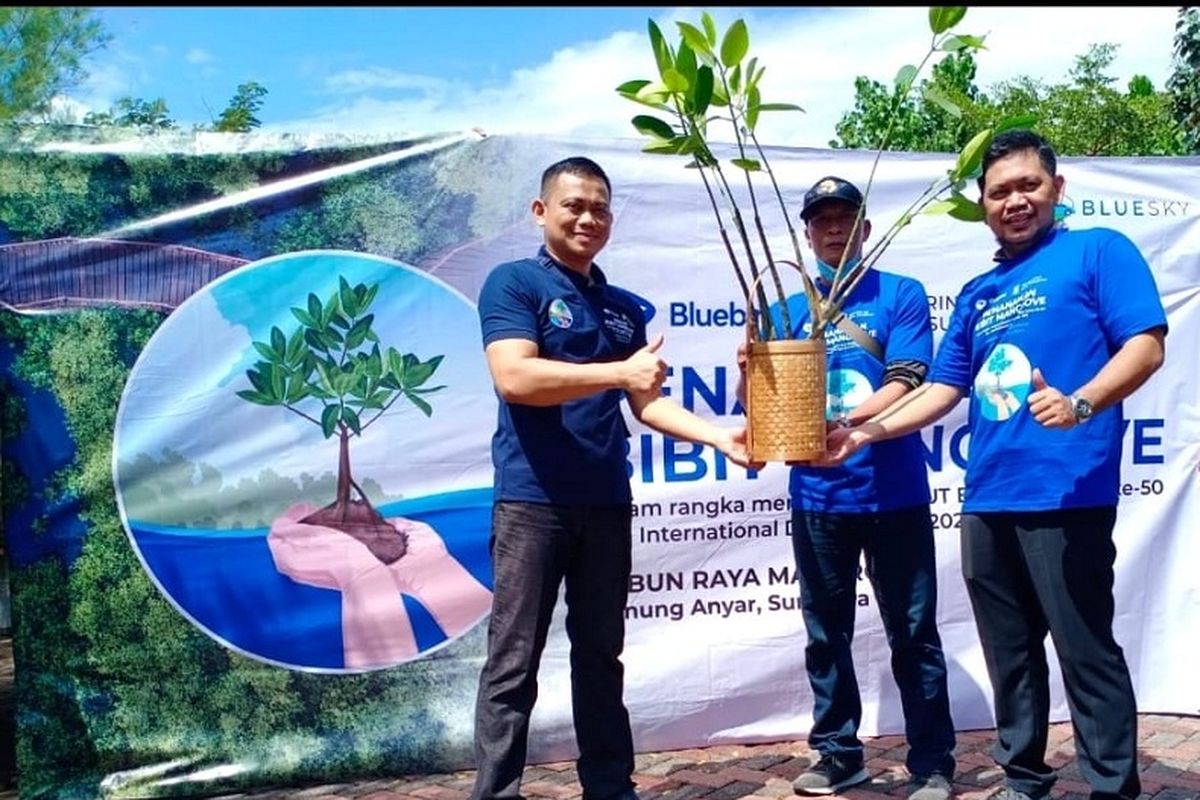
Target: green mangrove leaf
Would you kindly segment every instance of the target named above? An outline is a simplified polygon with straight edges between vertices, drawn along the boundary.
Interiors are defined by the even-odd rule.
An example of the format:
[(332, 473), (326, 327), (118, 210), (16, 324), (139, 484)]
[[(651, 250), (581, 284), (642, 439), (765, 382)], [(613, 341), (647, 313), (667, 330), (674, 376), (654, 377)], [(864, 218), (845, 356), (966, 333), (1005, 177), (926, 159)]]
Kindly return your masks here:
[(642, 79), (626, 81), (614, 89), (617, 93), (630, 99), (635, 99), (638, 91), (652, 82)]
[(347, 316), (354, 317), (358, 315), (358, 303), (352, 288), (343, 276), (339, 276), (339, 290), (338, 295), (342, 310)]
[(944, 38), (938, 45), (938, 50), (951, 53), (961, 51), (967, 47), (966, 42), (960, 37), (956, 35), (951, 35)]
[(632, 124), (638, 131), (646, 135), (654, 136), (662, 140), (672, 140), (675, 136), (675, 132), (671, 125), (667, 122), (658, 118), (648, 115), (637, 115), (632, 120)]
[(923, 209), (921, 213), (925, 215), (936, 216), (936, 215), (947, 214), (953, 209), (954, 203), (948, 199), (944, 199), (930, 204)]
[(275, 363), (282, 363), (282, 359), (267, 345), (261, 342), (253, 341), (252, 344), (259, 353), (270, 362)]
[(979, 203), (970, 199), (958, 192), (953, 192), (949, 199), (955, 206), (948, 212), (951, 217), (960, 221), (973, 222), (982, 222), (985, 217), (983, 208)]
[(715, 106), (724, 107), (729, 105), (729, 100), (724, 87), (720, 82), (714, 83), (712, 98), (710, 105)]
[(688, 137), (684, 136), (677, 136), (669, 140), (655, 140), (642, 147), (642, 152), (654, 154), (659, 154), (678, 155), (683, 152), (682, 148), (688, 143)]
[(747, 127), (752, 132), (756, 126), (760, 109), (761, 97), (758, 89), (754, 86), (749, 86), (747, 93), (747, 105), (744, 116)]
[(663, 81), (669, 92), (674, 93), (687, 93), (690, 83), (687, 77), (677, 70), (673, 68), (664, 72)]
[(931, 32), (936, 35), (940, 35), (953, 27), (963, 19), (967, 11), (967, 7), (930, 7), (929, 12), (929, 23)]
[(279, 404), (275, 399), (258, 391), (250, 390), (240, 390), (235, 393), (239, 397), (253, 403), (265, 406), (274, 406)]
[(322, 413), (321, 420), (321, 425), (325, 438), (330, 438), (335, 431), (338, 422), (341, 416), (339, 404), (326, 405)]
[(360, 313), (368, 308), (373, 302), (378, 292), (379, 284), (373, 284), (370, 288), (366, 290), (365, 295), (360, 305)]
[(662, 103), (666, 100), (670, 93), (670, 88), (664, 83), (658, 82), (648, 84), (638, 91), (636, 98), (637, 100), (648, 103)]
[(652, 19), (647, 22), (652, 49), (660, 75), (665, 76), (666, 71), (674, 67), (674, 60), (671, 54), (669, 46), (656, 23)]
[(987, 49), (985, 42), (986, 36), (977, 36), (966, 34), (956, 34), (955, 36), (963, 45), (963, 49), (967, 49), (975, 51)]
[(304, 339), (304, 333), (305, 329), (302, 327), (296, 329), (288, 341), (285, 358), (286, 363), (291, 366), (297, 367), (303, 364), (305, 359), (306, 351)]
[(1038, 116), (1035, 114), (1022, 114), (1004, 118), (993, 129), (995, 135), (1007, 130), (1031, 128), (1038, 122)]
[(693, 113), (698, 116), (702, 117), (711, 103), (714, 85), (714, 75), (710, 66), (704, 65), (699, 68), (689, 97)]
[(306, 383), (302, 377), (297, 375), (289, 378), (286, 397), (287, 404), (294, 404), (307, 397), (310, 393), (310, 388)]
[(759, 112), (770, 111), (795, 111), (804, 112), (804, 109), (799, 105), (787, 103), (760, 103), (755, 107)]
[(432, 415), (432, 408), (429, 403), (422, 398), (410, 391), (405, 391), (405, 397), (428, 417)]
[[(689, 87), (695, 78), (697, 69), (697, 64), (695, 52), (685, 42), (680, 44), (675, 60), (675, 71), (684, 77)], [(682, 90), (686, 92), (686, 88)]]
[(721, 44), (720, 56), (722, 64), (729, 69), (740, 63), (748, 51), (749, 47), (749, 36), (746, 24), (742, 19), (737, 19), (726, 32)]
[(977, 133), (963, 149), (960, 153), (956, 162), (955, 170), (956, 176), (965, 176), (971, 173), (980, 166), (984, 154), (993, 137), (993, 132), (988, 128)]
[(341, 420), (356, 434), (361, 435), (362, 431), (360, 421), (357, 413), (351, 408), (344, 406), (341, 415)]
[(905, 93), (909, 90), (918, 72), (917, 67), (911, 64), (907, 64), (902, 67), (898, 71), (894, 79), (894, 84), (898, 91)]
[(718, 34), (714, 19), (707, 11), (702, 12), (701, 19), (705, 32), (706, 37), (710, 47), (715, 47), (718, 40)]
[(712, 46), (704, 33), (693, 25), (689, 23), (677, 20), (676, 24), (680, 31), (682, 38), (697, 56), (713, 56)]
[(921, 91), (923, 98), (937, 105), (955, 118), (961, 118), (962, 114), (962, 110), (950, 97), (945, 94), (934, 85), (926, 85)]
[[(318, 319), (302, 309), (293, 306), (290, 310), (295, 318), (303, 325), (309, 328), (316, 328), (320, 327), (320, 323)], [(317, 318), (321, 315), (318, 307)]]

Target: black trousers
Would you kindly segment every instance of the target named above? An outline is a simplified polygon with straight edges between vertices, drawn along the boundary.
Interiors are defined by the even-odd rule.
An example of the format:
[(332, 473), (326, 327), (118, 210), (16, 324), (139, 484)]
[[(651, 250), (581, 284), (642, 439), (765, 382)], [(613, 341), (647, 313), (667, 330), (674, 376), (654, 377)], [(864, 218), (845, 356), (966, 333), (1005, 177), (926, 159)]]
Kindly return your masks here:
[(631, 566), (631, 506), (566, 506), (500, 501), (494, 505), (490, 543), (494, 577), (493, 610), (489, 621), (487, 658), (481, 674), (475, 714), (475, 753), (478, 772), (471, 800), (517, 800), (526, 758), (530, 716), (538, 693), (537, 674), (561, 584), (565, 582), (566, 630), (569, 638), (573, 720), (579, 753), (577, 767), (584, 800), (606, 800), (633, 788), (634, 755), (629, 717), (623, 702), (623, 672), (624, 616)]
[(962, 519), (962, 568), (993, 688), (998, 739), (993, 754), (1006, 773), (1008, 785), (1035, 798), (1046, 797), (1056, 778), (1045, 760), (1050, 699), (1045, 642), (1047, 632), (1052, 638), (1063, 676), (1081, 772), (1092, 788), (1091, 798), (1135, 798), (1141, 793), (1136, 756), (1137, 729), (1136, 702), (1123, 652), (1112, 635), (1115, 506), (1042, 512), (963, 514)]

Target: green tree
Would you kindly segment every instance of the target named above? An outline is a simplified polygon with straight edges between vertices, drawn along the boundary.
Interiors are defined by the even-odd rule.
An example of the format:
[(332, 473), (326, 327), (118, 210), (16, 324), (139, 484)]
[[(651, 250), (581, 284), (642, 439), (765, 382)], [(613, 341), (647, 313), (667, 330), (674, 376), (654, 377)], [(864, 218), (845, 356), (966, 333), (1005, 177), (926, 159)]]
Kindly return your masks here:
[[(236, 392), (243, 399), (263, 406), (279, 406), (321, 428), (326, 440), (336, 435), (339, 443), (337, 488), (334, 502), (300, 521), (335, 528), (361, 540), (383, 563), (392, 563), (404, 555), (407, 539), (379, 514), (350, 472), (349, 444), (351, 435), (359, 436), (403, 397), (428, 417), (433, 409), (424, 396), (446, 387), (425, 385), (443, 360), (441, 354), (423, 362), (411, 353), (402, 354), (392, 346), (382, 353), (379, 338), (372, 327), (375, 315), (367, 312), (376, 295), (379, 286), (352, 285), (339, 276), (339, 289), (323, 303), (317, 295), (309, 293), (306, 306), (290, 309), (301, 325), (289, 336), (275, 325), (267, 342), (252, 342), (262, 357), (246, 374), (253, 388)], [(351, 499), (352, 488), (360, 499)]]
[(1172, 110), (1175, 118), (1184, 131), (1186, 145), (1191, 152), (1200, 152), (1200, 7), (1185, 7), (1180, 8), (1175, 30), (1173, 70), (1166, 85), (1172, 94)]
[[(1181, 154), (1183, 145), (1177, 125), (1172, 118), (1167, 95), (1155, 92), (1147, 77), (1137, 76), (1131, 83), (1133, 92), (1122, 92), (1115, 88), (1116, 78), (1107, 73), (1116, 56), (1117, 45), (1107, 43), (1092, 45), (1086, 53), (1076, 57), (1067, 82), (1045, 88), (1037, 97), (1037, 106), (1031, 110), (1039, 118), (1039, 130), (1054, 143), (1059, 153), (1065, 155), (1100, 156), (1164, 155)], [(1003, 106), (1007, 99), (1002, 89), (996, 101)]]
[(145, 132), (160, 130), (174, 129), (179, 126), (171, 117), (165, 100), (160, 97), (152, 101), (126, 96), (118, 99), (109, 112), (90, 112), (82, 119), (85, 125), (112, 126), (136, 128)]
[[(1116, 44), (1093, 44), (1085, 54), (1077, 56), (1066, 81), (1050, 85), (1027, 74), (999, 83), (984, 93), (974, 83), (974, 59), (970, 52), (953, 53), (937, 64), (922, 96), (906, 99), (895, 118), (889, 149), (911, 151), (952, 152), (963, 147), (974, 131), (994, 126), (999, 120), (1024, 116), (1053, 142), (1060, 155), (1178, 155), (1188, 151), (1182, 128), (1172, 116), (1172, 94), (1159, 90), (1143, 75), (1134, 76), (1124, 92), (1115, 87), (1116, 79), (1109, 72), (1117, 50)], [(861, 76), (856, 79), (855, 107), (843, 115), (835, 129), (839, 138), (829, 143), (834, 147), (873, 148), (882, 140), (889, 121), (888, 110), (897, 100), (896, 91)], [(945, 100), (960, 110), (953, 114)]]
[(110, 38), (91, 9), (80, 7), (0, 7), (0, 39), (4, 43), (0, 50), (0, 121), (19, 119), (45, 111), (54, 96), (79, 82), (86, 75), (81, 63), (87, 55), (104, 46)]
[(220, 115), (212, 130), (220, 132), (248, 132), (260, 126), (261, 122), (256, 115), (261, 108), (268, 90), (256, 81), (249, 81), (239, 85), (234, 96)]
[[(974, 82), (977, 67), (973, 51), (963, 50), (947, 55), (932, 68), (931, 77), (920, 82), (921, 91), (901, 97), (895, 84), (888, 86), (859, 75), (855, 81), (855, 107), (843, 115), (835, 127), (837, 138), (829, 142), (829, 147), (843, 149), (877, 149), (891, 124), (892, 132), (888, 149), (939, 152), (956, 152), (962, 149), (980, 129), (987, 126), (995, 117), (983, 94)], [(962, 113), (956, 113), (946, 108), (946, 100), (958, 107)]]

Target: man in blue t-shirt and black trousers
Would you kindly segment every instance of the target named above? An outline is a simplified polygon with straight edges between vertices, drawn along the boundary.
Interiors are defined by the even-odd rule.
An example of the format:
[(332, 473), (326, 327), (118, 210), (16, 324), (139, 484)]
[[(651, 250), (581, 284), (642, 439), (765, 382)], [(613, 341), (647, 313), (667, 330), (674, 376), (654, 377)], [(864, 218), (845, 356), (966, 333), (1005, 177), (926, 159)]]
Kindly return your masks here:
[(1123, 652), (1112, 633), (1116, 520), (1123, 425), (1121, 401), (1141, 386), (1163, 363), (1167, 320), (1151, 271), (1135, 245), (1123, 234), (1107, 228), (1072, 231), (1056, 223), (1056, 208), (1065, 188), (1052, 147), (1033, 131), (1013, 130), (996, 135), (985, 154), (979, 183), (985, 220), (1000, 244), (994, 267), (963, 286), (926, 387), (855, 428), (830, 433), (826, 462), (835, 464), (863, 446), (906, 435), (941, 418), (969, 394), (970, 451), (966, 470), (962, 522), (962, 569), (993, 688), (998, 739), (993, 752), (1007, 779), (997, 796), (1006, 800), (1040, 800), (1048, 796), (1056, 774), (1045, 761), (1050, 701), (1045, 640), (1051, 634), (1062, 670), (1082, 774), (1090, 785), (1092, 800), (1131, 800), (1139, 795), (1136, 701)]
[[(788, 484), (792, 507), (792, 541), (806, 632), (805, 665), (814, 700), (813, 723), (807, 741), (820, 754), (819, 762), (797, 777), (792, 787), (802, 795), (829, 795), (868, 780), (863, 745), (858, 735), (862, 706), (852, 655), (860, 558), (873, 588), (891, 652), (892, 673), (899, 688), (904, 715), (911, 800), (947, 800), (955, 767), (955, 734), (949, 706), (946, 664), (936, 624), (937, 576), (928, 480), (921, 437), (915, 432), (855, 454), (840, 469), (792, 465)], [(806, 193), (800, 215), (817, 263), (816, 289), (828, 295), (837, 277), (839, 286), (853, 286), (842, 308), (844, 315), (825, 335), (830, 424), (846, 427), (864, 421), (921, 385), (932, 360), (932, 328), (926, 291), (918, 280), (871, 268), (859, 276), (862, 247), (871, 230), (860, 189), (840, 177), (829, 176), (816, 182)], [(803, 292), (787, 299), (796, 338), (805, 338), (811, 325), (807, 296)], [(777, 325), (783, 316), (774, 308)], [(738, 355), (744, 369), (744, 348)]]
[(539, 195), (530, 205), (535, 220), (544, 230), (544, 243), (535, 257), (499, 264), (486, 278), (477, 303), (487, 361), (500, 402), (492, 449), (495, 472), (491, 539), (494, 589), (487, 658), (481, 674), (475, 720), (476, 779), (471, 800), (519, 800), (531, 715), (537, 693), (537, 673), (561, 583), (565, 583), (574, 727), (579, 751), (577, 766), (584, 800), (636, 800), (631, 724), (623, 700), (624, 613), (631, 569), (632, 496), (626, 461), (627, 428), (620, 405), (624, 397), (639, 421), (674, 438), (711, 445), (741, 466), (749, 465), (743, 429), (723, 429), (689, 412), (659, 392), (668, 368), (658, 352), (664, 340), (661, 334), (648, 344), (643, 309), (632, 295), (611, 284), (593, 260), (608, 241), (612, 224), (610, 180), (596, 162), (575, 156), (552, 164), (543, 173)]

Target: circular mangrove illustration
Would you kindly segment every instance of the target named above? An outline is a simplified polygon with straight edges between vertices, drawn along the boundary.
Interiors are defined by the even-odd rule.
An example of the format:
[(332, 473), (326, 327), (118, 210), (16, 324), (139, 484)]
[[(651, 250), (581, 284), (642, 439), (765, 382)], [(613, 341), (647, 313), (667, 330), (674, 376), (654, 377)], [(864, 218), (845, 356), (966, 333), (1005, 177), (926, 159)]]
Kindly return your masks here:
[(120, 403), (114, 436), (113, 477), (122, 520), (142, 564), (165, 597), (201, 631), (237, 652), (273, 664), (301, 670), (354, 672), (384, 668), (420, 657), (471, 630), (490, 611), (492, 579), (487, 548), (491, 500), (490, 430), (462, 422), (495, 419), (496, 401), (481, 347), (475, 307), (456, 290), (422, 271), (389, 259), (344, 251), (304, 251), (247, 264), (206, 286), (178, 307), (154, 333), (132, 369)]
[(990, 420), (1003, 421), (1010, 418), (1023, 407), (1031, 389), (1032, 367), (1026, 355), (1018, 347), (1008, 344), (999, 344), (993, 349), (976, 375), (973, 386), (980, 410), (984, 417)]
[(837, 369), (830, 372), (827, 381), (827, 418), (832, 419), (852, 411), (869, 397), (874, 391), (868, 378), (862, 373), (852, 369)]

